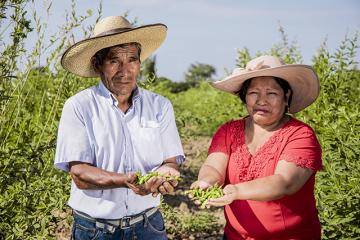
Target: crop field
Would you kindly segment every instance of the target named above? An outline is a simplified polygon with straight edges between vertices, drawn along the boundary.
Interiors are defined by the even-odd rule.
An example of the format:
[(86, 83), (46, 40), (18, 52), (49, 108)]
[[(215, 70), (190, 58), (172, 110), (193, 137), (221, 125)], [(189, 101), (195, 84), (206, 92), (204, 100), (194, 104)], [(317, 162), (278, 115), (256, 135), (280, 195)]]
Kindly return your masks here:
[[(0, 52), (0, 239), (8, 240), (27, 239), (68, 239), (71, 225), (71, 211), (67, 205), (71, 180), (69, 175), (53, 167), (57, 130), (63, 104), (66, 99), (79, 91), (97, 83), (97, 79), (81, 78), (66, 72), (59, 64), (59, 57), (69, 44), (69, 36), (73, 30), (81, 25), (93, 12), (89, 12), (84, 16), (78, 16), (73, 12), (69, 13), (68, 20), (55, 35), (46, 37), (46, 23), (42, 23), (36, 13), (31, 20), (24, 14), (26, 1), (4, 1), (0, 3)], [(315, 103), (295, 116), (313, 127), (322, 146), (324, 168), (316, 176), (316, 197), (323, 234), (323, 239), (360, 239), (360, 72), (357, 68), (356, 55), (359, 48), (358, 33), (344, 37), (335, 52), (329, 52), (326, 47), (326, 42), (319, 43), (319, 49), (314, 53), (312, 63), (320, 79), (321, 85), (321, 93)], [(151, 68), (157, 63), (151, 58), (143, 64), (139, 85), (169, 98), (174, 107), (178, 127), (187, 159), (181, 169), (181, 181), (174, 195), (165, 196), (160, 210), (164, 213), (169, 239), (221, 239), (224, 223), (222, 209), (201, 209), (193, 204), (185, 194), (192, 182), (196, 180), (199, 168), (205, 159), (212, 135), (220, 125), (232, 119), (237, 119), (245, 116), (245, 110), (239, 99), (231, 95), (214, 90), (208, 83), (214, 80), (208, 67), (203, 65), (189, 70), (201, 70), (196, 72), (201, 77), (194, 79), (188, 78), (179, 83), (158, 75)], [(280, 41), (264, 53), (280, 56), (288, 63), (302, 63), (302, 56), (296, 44), (290, 43), (284, 30), (280, 27)], [(237, 58), (233, 60), (241, 68), (250, 57), (249, 49), (238, 49)], [(30, 49), (26, 47), (27, 36), (31, 31), (39, 36), (35, 47)], [(10, 41), (5, 42), (3, 34), (6, 27), (10, 33)], [(46, 54), (46, 64), (39, 66), (39, 58)], [(84, 35), (89, 34), (84, 27)]]

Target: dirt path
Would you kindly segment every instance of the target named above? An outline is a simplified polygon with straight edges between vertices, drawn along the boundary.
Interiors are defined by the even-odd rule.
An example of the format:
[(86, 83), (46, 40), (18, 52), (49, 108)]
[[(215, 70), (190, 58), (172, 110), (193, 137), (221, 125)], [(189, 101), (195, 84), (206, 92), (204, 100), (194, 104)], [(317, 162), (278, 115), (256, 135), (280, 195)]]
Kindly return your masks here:
[(225, 226), (225, 221), (222, 208), (218, 208), (207, 210), (200, 210), (188, 197), (184, 196), (183, 192), (189, 189), (191, 184), (196, 181), (199, 170), (202, 164), (205, 160), (207, 156), (207, 152), (211, 139), (210, 137), (196, 137), (183, 142), (184, 151), (187, 159), (181, 168), (181, 175), (183, 179), (177, 189), (175, 196), (164, 196), (164, 202), (177, 209), (181, 213), (194, 215), (200, 213), (206, 215), (210, 218), (214, 218), (218, 222), (210, 224), (217, 227), (209, 233), (204, 232), (192, 233), (188, 232), (181, 236), (177, 235), (173, 236), (169, 235), (169, 239), (179, 239), (183, 240), (192, 239), (205, 239), (209, 240), (222, 239), (224, 224)]

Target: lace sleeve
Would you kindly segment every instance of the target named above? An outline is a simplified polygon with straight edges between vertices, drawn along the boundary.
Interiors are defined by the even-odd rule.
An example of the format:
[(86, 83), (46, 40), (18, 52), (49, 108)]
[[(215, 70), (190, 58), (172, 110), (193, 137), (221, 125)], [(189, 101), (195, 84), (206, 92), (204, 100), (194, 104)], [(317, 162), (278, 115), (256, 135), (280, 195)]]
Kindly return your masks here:
[(291, 135), (279, 159), (287, 161), (292, 162), (301, 167), (310, 169), (314, 171), (319, 171), (322, 167), (322, 162), (321, 158), (322, 156), (322, 152), (321, 147), (317, 139), (313, 130), (309, 126), (304, 126)]

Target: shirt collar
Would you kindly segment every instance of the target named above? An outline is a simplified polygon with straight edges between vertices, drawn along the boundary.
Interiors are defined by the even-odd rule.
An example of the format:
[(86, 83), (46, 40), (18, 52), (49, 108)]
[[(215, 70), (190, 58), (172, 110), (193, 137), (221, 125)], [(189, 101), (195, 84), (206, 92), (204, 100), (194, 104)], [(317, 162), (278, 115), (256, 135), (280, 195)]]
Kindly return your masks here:
[[(116, 106), (118, 105), (118, 102), (115, 96), (109, 91), (101, 80), (99, 81), (98, 87), (100, 95), (104, 96), (109, 103)], [(138, 99), (140, 99), (141, 94), (141, 90), (136, 84), (136, 88), (133, 91), (132, 101), (133, 105)]]

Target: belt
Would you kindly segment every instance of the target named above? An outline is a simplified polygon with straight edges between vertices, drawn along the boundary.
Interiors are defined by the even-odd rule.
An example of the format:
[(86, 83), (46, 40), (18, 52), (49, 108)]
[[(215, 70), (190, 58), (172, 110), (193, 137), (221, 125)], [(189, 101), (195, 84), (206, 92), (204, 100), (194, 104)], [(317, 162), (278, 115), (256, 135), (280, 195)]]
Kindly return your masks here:
[(144, 216), (149, 217), (156, 213), (158, 209), (157, 207), (153, 207), (153, 208), (148, 209), (141, 213), (133, 216), (126, 216), (120, 219), (114, 220), (101, 219), (97, 219), (93, 218), (87, 214), (76, 210), (73, 210), (73, 214), (85, 219), (94, 223), (96, 223), (96, 227), (109, 230), (109, 231), (114, 232), (116, 227), (120, 227), (120, 229), (126, 229), (131, 227), (131, 226), (144, 220)]

